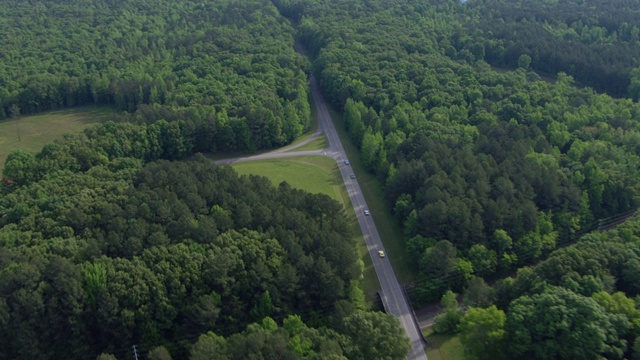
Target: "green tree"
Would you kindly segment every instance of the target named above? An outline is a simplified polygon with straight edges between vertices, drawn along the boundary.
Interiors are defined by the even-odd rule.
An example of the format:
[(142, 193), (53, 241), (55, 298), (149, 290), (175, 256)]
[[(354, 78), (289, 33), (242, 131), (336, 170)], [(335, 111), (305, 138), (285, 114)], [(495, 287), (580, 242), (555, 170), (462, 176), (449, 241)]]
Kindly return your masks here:
[(429, 276), (436, 277), (440, 277), (454, 271), (458, 261), (456, 257), (457, 252), (456, 249), (450, 241), (446, 240), (441, 240), (432, 247), (427, 248), (420, 262), (421, 270), (425, 272)]
[(3, 177), (9, 179), (19, 185), (21, 185), (29, 182), (35, 180), (34, 175), (36, 158), (32, 153), (21, 150), (13, 150), (8, 155), (3, 168)]
[(441, 303), (444, 313), (437, 316), (434, 321), (433, 329), (435, 333), (453, 334), (457, 331), (457, 327), (461, 319), (464, 314), (462, 310), (458, 308), (458, 302), (456, 298), (456, 294), (449, 290), (442, 296)]
[(640, 98), (640, 67), (631, 70), (629, 74), (630, 80), (630, 84), (628, 90), (629, 96), (635, 100), (633, 101), (638, 101)]
[(464, 293), (463, 303), (467, 306), (469, 306), (485, 308), (489, 306), (494, 302), (495, 298), (495, 294), (493, 289), (482, 278), (473, 276), (468, 282), (465, 288)]
[(265, 291), (260, 298), (258, 302), (251, 311), (252, 317), (257, 320), (260, 320), (266, 317), (270, 316), (273, 311), (273, 305), (269, 291)]
[(505, 350), (508, 345), (505, 342), (507, 335), (505, 328), (506, 314), (493, 305), (485, 309), (471, 307), (467, 313), (463, 316), (458, 327), (460, 334), (460, 340), (465, 349), (465, 353), (471, 358), (481, 360), (485, 359), (498, 360), (507, 358)]
[(637, 336), (634, 340), (632, 350), (632, 358), (633, 360), (637, 360), (640, 359), (640, 336)]
[(103, 353), (97, 357), (97, 360), (117, 360), (117, 359), (114, 355), (105, 353)]
[(357, 310), (351, 315), (343, 320), (342, 329), (342, 333), (350, 337), (354, 347), (347, 355), (349, 359), (405, 359), (408, 353), (410, 345), (398, 321), (395, 317), (379, 312)]
[(147, 358), (150, 360), (172, 360), (172, 358), (168, 350), (163, 346), (159, 346), (149, 351)]
[(578, 295), (566, 289), (557, 287), (548, 287), (543, 293), (527, 296), (523, 296), (512, 302), (509, 307), (505, 328), (508, 334), (508, 353), (510, 357), (515, 358), (522, 357), (530, 359), (591, 359), (603, 356), (610, 359), (622, 359), (626, 348), (626, 343), (620, 339), (624, 334), (616, 331), (615, 323), (619, 323), (620, 319), (606, 313), (603, 308), (592, 299)]
[(201, 335), (191, 349), (189, 359), (192, 360), (206, 360), (215, 359), (228, 360), (229, 358), (227, 354), (227, 343), (225, 338), (217, 335), (212, 332), (208, 332), (208, 333)]
[(501, 229), (496, 229), (493, 235), (493, 242), (494, 242), (499, 254), (500, 255), (504, 253), (512, 247), (513, 243), (512, 239), (506, 231)]
[(469, 249), (468, 253), (467, 258), (473, 265), (473, 269), (475, 274), (479, 276), (486, 276), (494, 273), (496, 269), (497, 263), (497, 256), (495, 251), (487, 249), (484, 245), (480, 244), (475, 244)]
[(356, 146), (360, 147), (363, 138), (365, 134), (365, 126), (359, 107), (363, 105), (361, 103), (357, 103), (351, 99), (347, 99), (344, 108), (344, 113), (343, 118), (348, 132), (351, 138)]
[(528, 69), (531, 63), (531, 59), (532, 60), (530, 56), (526, 54), (523, 54), (518, 57), (518, 62), (517, 60), (518, 67), (526, 70)]
[(381, 158), (382, 154), (383, 146), (384, 146), (382, 136), (380, 133), (373, 133), (369, 128), (365, 134), (362, 140), (361, 151), (362, 160), (363, 164), (368, 171), (372, 172), (376, 170), (380, 164), (383, 159)]
[(96, 263), (89, 263), (84, 266), (82, 270), (82, 274), (84, 286), (84, 289), (87, 294), (89, 301), (92, 306), (95, 306), (96, 300), (100, 293), (104, 290), (106, 286), (107, 280), (106, 268), (102, 264)]
[(617, 292), (612, 294), (603, 291), (592, 294), (592, 298), (610, 314), (617, 314), (624, 315), (631, 324), (633, 332), (636, 335), (640, 333), (640, 310), (637, 309), (634, 300), (628, 297), (622, 292)]

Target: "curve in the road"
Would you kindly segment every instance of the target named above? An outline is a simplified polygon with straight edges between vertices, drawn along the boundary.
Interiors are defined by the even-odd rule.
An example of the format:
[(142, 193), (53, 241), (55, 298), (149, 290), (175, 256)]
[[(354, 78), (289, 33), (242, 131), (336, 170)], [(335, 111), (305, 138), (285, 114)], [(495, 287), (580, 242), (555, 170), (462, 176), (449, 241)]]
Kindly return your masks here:
[[(422, 338), (408, 301), (398, 282), (388, 257), (380, 258), (377, 251), (384, 249), (381, 239), (372, 217), (364, 214), (364, 210), (368, 208), (357, 179), (351, 179), (351, 171), (345, 162), (347, 156), (313, 76), (310, 79), (311, 90), (318, 114), (318, 123), (319, 131), (306, 140), (298, 144), (271, 152), (253, 156), (219, 160), (214, 163), (222, 165), (248, 161), (311, 155), (329, 156), (337, 161), (340, 172), (347, 187), (348, 193), (353, 206), (378, 278), (381, 286), (382, 299), (388, 312), (399, 320), (405, 332), (411, 343), (411, 348), (407, 359), (414, 360), (427, 360), (423, 345)], [(290, 151), (306, 144), (316, 138), (320, 133), (324, 133), (330, 146), (324, 150), (300, 151), (294, 152)]]

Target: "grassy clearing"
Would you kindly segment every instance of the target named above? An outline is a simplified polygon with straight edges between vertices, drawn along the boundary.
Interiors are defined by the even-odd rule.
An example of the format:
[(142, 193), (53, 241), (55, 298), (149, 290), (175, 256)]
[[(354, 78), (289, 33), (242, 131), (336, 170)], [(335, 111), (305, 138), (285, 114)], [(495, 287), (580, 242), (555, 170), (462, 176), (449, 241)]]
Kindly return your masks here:
[(364, 277), (361, 282), (361, 286), (367, 297), (367, 302), (372, 300), (372, 296), (380, 287), (360, 229), (344, 183), (341, 176), (335, 160), (327, 157), (315, 156), (281, 159), (273, 159), (239, 163), (232, 165), (239, 174), (253, 174), (267, 176), (275, 186), (285, 181), (293, 187), (313, 193), (320, 193), (325, 194), (343, 204), (354, 235), (359, 256), (365, 264)]
[(313, 140), (309, 143), (300, 147), (289, 151), (291, 151), (295, 152), (296, 151), (301, 151), (320, 150), (325, 149), (329, 146), (325, 135), (322, 135), (317, 138)]
[(44, 145), (52, 142), (66, 133), (78, 132), (93, 124), (108, 120), (116, 112), (112, 108), (88, 106), (70, 109), (57, 110), (35, 115), (23, 116), (13, 119), (5, 120), (0, 122), (0, 169), (4, 167), (5, 159), (11, 151), (16, 149), (33, 152), (39, 152)]
[(385, 202), (385, 197), (383, 185), (374, 175), (367, 172), (362, 165), (360, 158), (360, 153), (350, 140), (341, 120), (341, 115), (334, 110), (329, 108), (332, 119), (339, 135), (348, 157), (351, 161), (351, 165), (365, 197), (375, 223), (381, 237), (386, 251), (393, 266), (396, 275), (400, 283), (406, 283), (410, 282), (415, 278), (415, 274), (412, 272), (408, 256), (405, 250), (403, 234), (401, 229), (395, 220), (390, 209)]
[(310, 156), (308, 157), (299, 157), (284, 159), (273, 159), (245, 162), (237, 163), (232, 165), (237, 172), (241, 174), (254, 174), (266, 176), (276, 186), (284, 180), (293, 187), (314, 193), (320, 193), (325, 194), (338, 201), (342, 201), (339, 189), (340, 185), (333, 175), (333, 167), (336, 167), (334, 160), (330, 158)]
[(428, 335), (427, 340), (426, 352), (429, 360), (465, 360), (464, 350), (458, 336), (444, 335)]
[(267, 149), (259, 151), (250, 153), (243, 151), (233, 151), (223, 152), (209, 153), (203, 155), (214, 161), (235, 158), (253, 156), (262, 154), (267, 153), (273, 151), (273, 149)]

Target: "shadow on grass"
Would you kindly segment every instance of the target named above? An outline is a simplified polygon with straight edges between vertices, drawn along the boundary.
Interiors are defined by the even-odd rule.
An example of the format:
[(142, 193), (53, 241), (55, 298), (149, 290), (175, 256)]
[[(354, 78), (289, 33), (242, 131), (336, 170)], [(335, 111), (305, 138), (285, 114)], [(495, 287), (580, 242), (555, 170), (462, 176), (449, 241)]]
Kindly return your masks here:
[(431, 334), (430, 330), (425, 331), (425, 335), (427, 342), (425, 349), (429, 360), (465, 360), (466, 358), (464, 353), (464, 349), (460, 341), (459, 336), (455, 335)]

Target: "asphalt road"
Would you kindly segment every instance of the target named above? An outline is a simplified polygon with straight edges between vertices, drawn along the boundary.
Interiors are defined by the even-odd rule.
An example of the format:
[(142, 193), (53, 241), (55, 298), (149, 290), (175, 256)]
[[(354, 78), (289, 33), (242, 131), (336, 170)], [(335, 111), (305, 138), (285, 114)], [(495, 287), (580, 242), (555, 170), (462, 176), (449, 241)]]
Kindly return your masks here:
[[(383, 245), (372, 216), (367, 216), (363, 213), (368, 207), (357, 180), (351, 178), (352, 171), (350, 166), (344, 163), (348, 159), (323, 99), (319, 91), (315, 78), (311, 75), (310, 82), (312, 93), (318, 112), (318, 123), (319, 131), (304, 142), (268, 153), (252, 156), (221, 160), (214, 162), (221, 165), (247, 161), (309, 155), (319, 155), (332, 157), (337, 161), (342, 177), (345, 183), (360, 226), (380, 284), (383, 304), (387, 312), (398, 319), (411, 343), (411, 348), (407, 360), (427, 360), (417, 322), (413, 318), (409, 304), (398, 282), (388, 257), (380, 258), (378, 251), (384, 251)], [(326, 135), (329, 147), (323, 150), (301, 151), (291, 151), (304, 145), (319, 136), (322, 132)]]
[(407, 359), (427, 359), (417, 325), (412, 316), (409, 304), (398, 282), (388, 257), (381, 258), (377, 252), (384, 249), (382, 242), (372, 217), (364, 215), (364, 210), (369, 208), (356, 179), (349, 178), (352, 173), (350, 166), (345, 164), (347, 157), (323, 99), (313, 75), (310, 79), (312, 93), (318, 112), (319, 129), (326, 135), (329, 146), (329, 151), (338, 162), (339, 168), (346, 186), (359, 223), (381, 287), (382, 301), (387, 312), (397, 318), (411, 342), (411, 348)]

